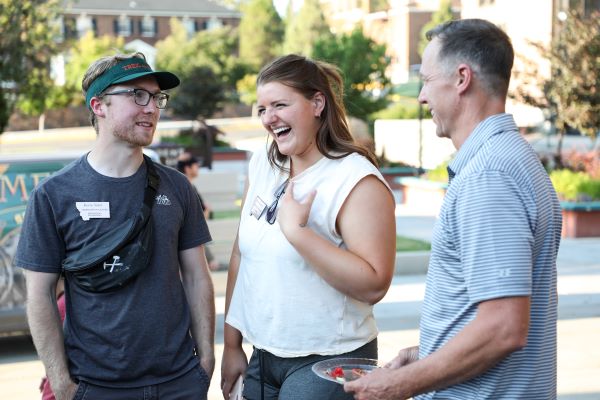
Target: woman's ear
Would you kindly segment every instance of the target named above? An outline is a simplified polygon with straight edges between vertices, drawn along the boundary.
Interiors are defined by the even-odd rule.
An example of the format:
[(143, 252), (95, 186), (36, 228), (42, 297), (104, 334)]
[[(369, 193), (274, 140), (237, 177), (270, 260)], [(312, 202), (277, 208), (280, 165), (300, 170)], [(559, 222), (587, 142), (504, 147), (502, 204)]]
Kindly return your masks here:
[(320, 118), (323, 110), (324, 109), (326, 100), (324, 96), (321, 92), (316, 92), (313, 96), (312, 100), (314, 111), (314, 117), (316, 118)]

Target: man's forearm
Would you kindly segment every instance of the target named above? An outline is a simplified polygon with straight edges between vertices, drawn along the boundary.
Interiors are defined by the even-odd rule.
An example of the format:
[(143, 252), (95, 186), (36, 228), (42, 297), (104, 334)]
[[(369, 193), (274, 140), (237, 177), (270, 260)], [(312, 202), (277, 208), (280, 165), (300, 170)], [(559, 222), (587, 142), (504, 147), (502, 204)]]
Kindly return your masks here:
[[(215, 306), (214, 299), (214, 291), (210, 275), (201, 278), (197, 277), (194, 282), (188, 282), (186, 285), (186, 291), (190, 308), (192, 322), (191, 327), (191, 332), (197, 347), (198, 356), (202, 362), (202, 359), (214, 363)], [(206, 371), (210, 374), (213, 371)], [(206, 364), (202, 366), (206, 369)]]
[(29, 327), (37, 351), (40, 358), (43, 363), (50, 382), (55, 385), (59, 382), (70, 380), (68, 365), (64, 344), (64, 339), (61, 321), (56, 302), (52, 296), (55, 294), (39, 294), (28, 292), (27, 314)]
[(414, 395), (440, 389), (466, 381), (490, 369), (507, 356), (523, 347), (526, 343), (528, 327), (529, 300), (526, 296), (493, 300), (482, 303), (479, 308), (477, 317), (444, 346), (434, 353), (423, 359), (400, 368), (398, 372), (407, 387), (413, 387), (410, 394)]

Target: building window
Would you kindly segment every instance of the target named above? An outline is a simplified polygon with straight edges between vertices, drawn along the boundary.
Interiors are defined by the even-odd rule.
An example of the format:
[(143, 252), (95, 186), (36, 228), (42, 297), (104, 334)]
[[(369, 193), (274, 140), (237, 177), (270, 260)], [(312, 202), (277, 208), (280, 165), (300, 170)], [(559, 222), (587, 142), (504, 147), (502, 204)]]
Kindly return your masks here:
[(140, 33), (142, 37), (154, 37), (156, 34), (156, 26), (155, 22), (156, 22), (153, 18), (149, 16), (145, 16), (140, 22)]
[(72, 39), (77, 38), (76, 19), (73, 17), (65, 17), (62, 21), (62, 27), (63, 37), (66, 39)]
[(208, 20), (206, 28), (208, 30), (216, 29), (222, 27), (222, 23), (221, 20), (213, 16)]
[(196, 28), (195, 21), (187, 16), (186, 16), (182, 18), (182, 23), (187, 32), (190, 37), (194, 35), (196, 32)]
[(127, 37), (132, 35), (133, 27), (133, 21), (127, 16), (126, 15), (122, 15), (115, 21), (116, 33), (117, 35)]
[(93, 29), (93, 23), (92, 19), (85, 14), (81, 14), (76, 20), (76, 29), (78, 37), (83, 37), (88, 31), (92, 31)]

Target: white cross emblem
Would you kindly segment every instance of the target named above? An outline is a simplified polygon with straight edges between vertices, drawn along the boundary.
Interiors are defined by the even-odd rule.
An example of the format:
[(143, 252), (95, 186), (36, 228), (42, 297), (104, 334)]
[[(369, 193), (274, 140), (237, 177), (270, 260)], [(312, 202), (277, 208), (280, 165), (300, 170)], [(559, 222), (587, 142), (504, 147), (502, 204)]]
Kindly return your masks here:
[(123, 263), (119, 263), (118, 261), (120, 260), (120, 256), (116, 255), (114, 256), (113, 257), (113, 262), (111, 263), (104, 262), (104, 269), (105, 271), (107, 267), (110, 267), (110, 271), (108, 272), (112, 273), (115, 267), (118, 267), (123, 265)]

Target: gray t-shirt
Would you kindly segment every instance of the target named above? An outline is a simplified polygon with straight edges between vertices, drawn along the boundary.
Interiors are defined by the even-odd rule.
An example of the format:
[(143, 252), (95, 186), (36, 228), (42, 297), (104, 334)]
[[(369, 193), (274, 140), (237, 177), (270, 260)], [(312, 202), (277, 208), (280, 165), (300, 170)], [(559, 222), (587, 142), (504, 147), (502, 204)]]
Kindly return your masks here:
[[(93, 293), (85, 291), (66, 278), (65, 285), (67, 315), (64, 323), (65, 343), (70, 372), (74, 378), (109, 387), (137, 387), (161, 383), (180, 376), (198, 364), (190, 332), (190, 311), (180, 277), (179, 251), (195, 247), (211, 240), (197, 195), (185, 176), (170, 168), (155, 163), (161, 181), (153, 208), (154, 247), (149, 267), (124, 288), (106, 293)], [(20, 240), (14, 262), (16, 266), (39, 272), (60, 273), (62, 260), (70, 253), (78, 250), (95, 237), (110, 230), (139, 210), (142, 203), (146, 178), (146, 164), (142, 165), (134, 175), (126, 178), (113, 178), (101, 175), (91, 168), (85, 155), (50, 177), (35, 188), (28, 203)], [(110, 218), (83, 220), (76, 206), (76, 202), (109, 202)]]

